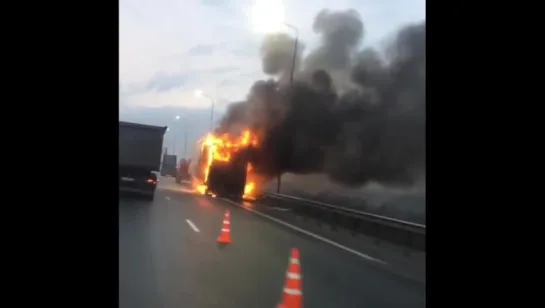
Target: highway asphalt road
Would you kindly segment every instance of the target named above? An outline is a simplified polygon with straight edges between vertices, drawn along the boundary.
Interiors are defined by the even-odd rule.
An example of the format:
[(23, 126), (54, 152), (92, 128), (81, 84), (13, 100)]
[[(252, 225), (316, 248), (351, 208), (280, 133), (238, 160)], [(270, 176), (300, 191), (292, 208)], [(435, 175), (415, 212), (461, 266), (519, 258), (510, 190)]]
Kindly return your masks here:
[[(297, 232), (245, 210), (215, 199), (181, 192), (168, 184), (162, 183), (153, 202), (122, 198), (119, 203), (119, 307), (124, 308), (177, 308), (181, 307), (194, 308), (254, 308), (275, 307), (280, 302), (291, 247), (300, 249), (304, 308), (368, 308), (425, 307), (425, 284), (399, 276), (376, 265), (372, 262), (339, 249), (333, 246)], [(222, 227), (223, 216), (227, 208), (231, 210), (232, 245), (224, 247), (217, 246), (216, 240)]]

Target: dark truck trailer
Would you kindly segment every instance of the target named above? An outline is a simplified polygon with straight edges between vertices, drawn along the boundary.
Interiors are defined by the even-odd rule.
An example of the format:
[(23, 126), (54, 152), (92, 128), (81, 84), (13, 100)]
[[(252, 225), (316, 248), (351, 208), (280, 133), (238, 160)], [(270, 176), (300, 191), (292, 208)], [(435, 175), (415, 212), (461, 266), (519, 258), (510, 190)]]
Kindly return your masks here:
[(221, 161), (215, 161), (211, 164), (206, 185), (208, 192), (216, 195), (219, 197), (224, 197), (237, 200), (242, 199), (246, 183), (248, 161), (248, 157), (246, 151), (241, 151), (233, 154), (231, 160), (227, 162)]
[(119, 124), (119, 191), (125, 193), (133, 193), (144, 197), (150, 200), (153, 200), (156, 188), (157, 180), (156, 172), (160, 169), (164, 133), (166, 132), (167, 127), (154, 126), (120, 121)]
[(177, 159), (177, 155), (168, 154), (164, 154), (163, 157), (161, 171), (161, 175), (164, 176), (170, 176), (175, 177), (177, 172), (176, 163)]

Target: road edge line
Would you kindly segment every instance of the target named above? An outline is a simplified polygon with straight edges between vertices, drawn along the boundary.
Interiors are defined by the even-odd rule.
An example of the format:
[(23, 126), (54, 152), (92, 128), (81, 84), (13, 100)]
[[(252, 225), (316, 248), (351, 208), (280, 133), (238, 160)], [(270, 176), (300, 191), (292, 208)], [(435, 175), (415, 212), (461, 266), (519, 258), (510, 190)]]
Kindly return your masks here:
[(370, 256), (353, 249), (340, 244), (331, 240), (298, 227), (278, 219), (250, 208), (244, 206), (238, 203), (228, 199), (220, 198), (222, 200), (242, 208), (263, 217), (285, 226), (299, 232), (329, 244), (347, 252), (351, 253), (364, 259), (384, 265), (388, 265), (388, 263), (384, 261)]

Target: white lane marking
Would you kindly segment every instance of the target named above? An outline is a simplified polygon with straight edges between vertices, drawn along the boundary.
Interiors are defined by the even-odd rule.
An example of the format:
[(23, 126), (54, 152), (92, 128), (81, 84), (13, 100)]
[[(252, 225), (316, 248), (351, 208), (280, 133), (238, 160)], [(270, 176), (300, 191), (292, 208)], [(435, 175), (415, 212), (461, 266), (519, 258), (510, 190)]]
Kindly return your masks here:
[(169, 198), (167, 195), (166, 200), (170, 201), (171, 200), (170, 197)]
[(186, 221), (191, 228), (196, 232), (200, 232), (200, 230), (188, 219), (186, 219)]
[(370, 256), (350, 248), (335, 242), (331, 240), (310, 232), (275, 218), (268, 215), (247, 207), (245, 207), (237, 203), (227, 199), (221, 198), (223, 200), (237, 206), (241, 207), (258, 215), (266, 218), (280, 224), (302, 233), (329, 244), (343, 250), (353, 254), (367, 260), (382, 264), (383, 265), (387, 265), (387, 262)]

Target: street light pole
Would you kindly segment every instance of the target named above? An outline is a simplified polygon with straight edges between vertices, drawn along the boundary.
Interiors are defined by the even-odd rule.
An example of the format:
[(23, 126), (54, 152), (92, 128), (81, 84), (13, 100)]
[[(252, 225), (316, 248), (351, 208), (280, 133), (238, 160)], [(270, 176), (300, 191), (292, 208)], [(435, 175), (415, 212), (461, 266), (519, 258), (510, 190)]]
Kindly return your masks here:
[(186, 122), (184, 124), (184, 143), (183, 156), (185, 159), (186, 155), (187, 145), (188, 130), (187, 119)]
[[(173, 136), (173, 155), (176, 155), (176, 148), (177, 134), (176, 129), (172, 132)], [(175, 121), (178, 121), (180, 118), (180, 116), (176, 116), (175, 119)], [(175, 128), (177, 128), (177, 126), (175, 123)]]
[[(295, 32), (294, 50), (293, 53), (291, 66), (289, 83), (290, 91), (292, 87), (295, 68), (297, 55), (298, 41), (299, 33), (298, 29), (294, 26), (290, 24), (286, 23), (284, 23), (284, 24)], [(277, 177), (277, 193), (280, 193), (281, 185), (281, 178), (282, 174), (280, 170)]]
[(290, 24), (286, 23), (284, 23), (284, 24), (295, 32), (295, 36), (294, 49), (292, 59), (292, 63), (290, 73), (290, 87), (292, 86), (295, 68), (296, 62), (297, 53), (298, 45), (298, 41), (299, 33), (298, 29), (294, 26)]
[[(164, 140), (165, 148), (164, 154), (168, 154), (168, 142), (170, 142), (166, 139), (168, 139), (168, 135), (169, 137), (170, 135), (171, 134), (167, 135), (167, 138)], [(166, 132), (167, 133), (171, 130), (170, 127), (167, 127)]]
[(210, 131), (214, 130), (213, 129), (214, 110), (215, 104), (215, 99), (211, 97), (206, 94), (201, 90), (196, 90), (195, 92), (195, 96), (200, 97), (205, 97), (209, 99), (210, 99), (211, 103), (210, 123)]

